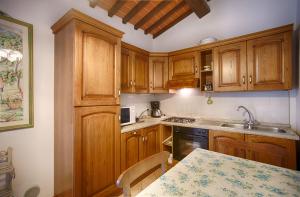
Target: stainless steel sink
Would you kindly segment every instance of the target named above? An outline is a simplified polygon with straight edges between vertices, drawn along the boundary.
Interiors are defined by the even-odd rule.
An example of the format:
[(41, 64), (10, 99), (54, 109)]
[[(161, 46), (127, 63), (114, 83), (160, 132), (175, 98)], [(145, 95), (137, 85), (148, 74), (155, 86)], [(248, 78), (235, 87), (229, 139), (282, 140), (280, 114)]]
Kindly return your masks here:
[[(252, 130), (257, 131), (267, 132), (282, 133), (287, 133), (287, 131), (283, 129), (275, 127), (273, 127), (257, 125), (258, 126), (253, 126)], [(221, 127), (237, 128), (240, 129), (245, 129), (249, 130), (242, 124), (232, 123), (224, 123), (220, 125), (222, 126)]]
[(245, 126), (243, 124), (233, 123), (224, 123), (220, 125), (222, 126), (221, 127), (237, 128), (241, 129), (245, 129)]

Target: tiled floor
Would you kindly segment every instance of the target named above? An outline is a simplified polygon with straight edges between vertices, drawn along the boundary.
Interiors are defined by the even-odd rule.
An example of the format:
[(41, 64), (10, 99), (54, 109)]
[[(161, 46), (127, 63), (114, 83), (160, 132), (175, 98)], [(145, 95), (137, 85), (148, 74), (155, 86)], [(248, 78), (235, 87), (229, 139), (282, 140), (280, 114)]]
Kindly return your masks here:
[[(131, 195), (134, 196), (135, 196), (145, 188), (153, 182), (162, 175), (161, 172), (161, 168), (160, 168), (155, 171), (139, 182), (131, 188)], [(123, 194), (119, 196), (119, 197), (123, 197)]]

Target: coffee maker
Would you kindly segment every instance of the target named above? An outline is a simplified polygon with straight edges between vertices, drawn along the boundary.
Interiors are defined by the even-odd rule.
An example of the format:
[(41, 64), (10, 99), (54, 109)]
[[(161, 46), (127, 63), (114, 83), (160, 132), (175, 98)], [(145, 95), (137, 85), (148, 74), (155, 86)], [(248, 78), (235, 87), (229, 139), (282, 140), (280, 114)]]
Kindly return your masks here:
[(162, 115), (160, 108), (160, 102), (158, 101), (152, 101), (150, 102), (151, 106), (151, 116), (157, 118), (161, 117)]

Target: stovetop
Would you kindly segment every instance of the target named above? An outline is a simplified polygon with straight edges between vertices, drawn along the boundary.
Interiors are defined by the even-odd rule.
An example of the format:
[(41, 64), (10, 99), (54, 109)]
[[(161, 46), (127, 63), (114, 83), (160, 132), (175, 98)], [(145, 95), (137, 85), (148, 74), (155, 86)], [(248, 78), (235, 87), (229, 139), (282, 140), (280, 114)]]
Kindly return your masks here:
[(182, 123), (186, 124), (187, 123), (191, 123), (195, 122), (195, 119), (193, 118), (179, 117), (172, 117), (168, 118), (162, 121), (169, 122)]

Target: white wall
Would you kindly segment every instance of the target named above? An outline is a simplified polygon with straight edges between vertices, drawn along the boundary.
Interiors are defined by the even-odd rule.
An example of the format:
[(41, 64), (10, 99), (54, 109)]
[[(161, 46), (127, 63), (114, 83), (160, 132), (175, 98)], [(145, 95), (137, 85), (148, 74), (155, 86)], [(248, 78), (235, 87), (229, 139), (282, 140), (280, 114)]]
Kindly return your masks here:
[(177, 91), (177, 93), (172, 95), (156, 95), (155, 98), (161, 101), (161, 110), (168, 115), (187, 116), (192, 116), (210, 119), (244, 120), (248, 116), (243, 116), (243, 113), (236, 110), (239, 105), (242, 105), (248, 108), (253, 114), (256, 120), (261, 121), (259, 122), (290, 124), (289, 113), (289, 93), (285, 91), (267, 92), (248, 92), (240, 93), (242, 92), (230, 93), (216, 93), (210, 94), (214, 104), (209, 105), (207, 104), (208, 94), (200, 93), (199, 89), (186, 89)]
[[(157, 98), (153, 95), (155, 94), (121, 94), (121, 98), (120, 103), (121, 101), (121, 106), (135, 106), (136, 117), (138, 117), (143, 111), (147, 109), (151, 109), (150, 103), (151, 101), (155, 101)], [(150, 111), (149, 110), (148, 115), (150, 115)]]
[(38, 185), (41, 187), (41, 197), (48, 197), (53, 196), (53, 164), (54, 160), (53, 149), (54, 143), (53, 139), (54, 121), (53, 114), (54, 98), (54, 37), (50, 29), (51, 25), (63, 15), (68, 10), (73, 7), (110, 25), (126, 33), (123, 40), (146, 49), (151, 50), (152, 46), (152, 38), (149, 36), (145, 36), (141, 30), (137, 31), (130, 25), (124, 25), (118, 17), (111, 18), (107, 16), (107, 12), (99, 8), (93, 9), (89, 7), (87, 0), (28, 0), (24, 1), (20, 0), (0, 0), (0, 9), (13, 17), (33, 24), (34, 28), (34, 104), (35, 124), (34, 128), (4, 132), (0, 133), (0, 149), (5, 149), (9, 146), (13, 147), (13, 162), (16, 169), (16, 178), (13, 185), (17, 196), (23, 196), (24, 192), (31, 186)]
[(153, 43), (153, 51), (169, 51), (195, 46), (199, 43), (200, 40), (208, 36), (214, 36), (219, 39), (223, 39), (254, 32), (295, 22), (296, 18), (297, 0), (211, 0), (209, 3), (211, 10), (209, 14), (200, 19), (194, 14), (191, 15), (156, 38)]

